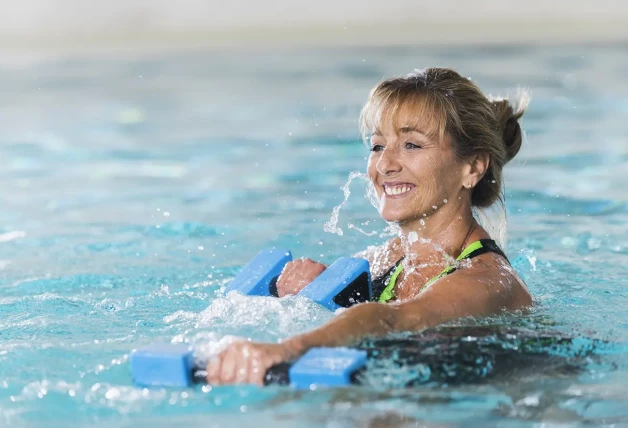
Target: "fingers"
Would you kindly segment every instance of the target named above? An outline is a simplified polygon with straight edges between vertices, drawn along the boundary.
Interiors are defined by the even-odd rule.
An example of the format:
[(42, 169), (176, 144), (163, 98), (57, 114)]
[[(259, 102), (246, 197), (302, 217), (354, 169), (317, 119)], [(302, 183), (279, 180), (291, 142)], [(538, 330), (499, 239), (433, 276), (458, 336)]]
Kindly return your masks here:
[(231, 373), (235, 373), (235, 363), (232, 356), (233, 350), (238, 344), (236, 343), (230, 345), (224, 350), (210, 360), (207, 366), (207, 380), (209, 384), (215, 385), (231, 383), (235, 380)]
[(263, 386), (263, 380), (265, 376), (267, 370), (270, 365), (266, 361), (265, 355), (254, 349), (252, 355), (249, 360), (249, 370), (247, 379), (247, 383), (254, 384), (259, 386)]
[(250, 370), (249, 374), (248, 383), (253, 384), (260, 386), (263, 386), (263, 381), (267, 369), (261, 363), (259, 358), (252, 358), (250, 361)]
[(242, 346), (240, 351), (236, 357), (238, 361), (238, 364), (235, 371), (235, 383), (241, 384), (245, 383), (249, 383), (248, 380), (249, 380), (251, 365), (251, 356), (250, 347), (246, 346)]
[(288, 293), (289, 288), (288, 286), (291, 281), (291, 263), (293, 262), (288, 262), (284, 267), (278, 279), (276, 284), (277, 288), (278, 297), (285, 297)]
[(229, 384), (234, 383), (236, 379), (236, 370), (239, 365), (240, 367), (239, 361), (236, 361), (237, 357), (237, 352), (233, 352), (229, 348), (226, 353), (227, 354), (222, 360), (221, 369), (219, 375), (220, 383)]
[(257, 383), (257, 374), (262, 371), (265, 373), (264, 364), (259, 361), (259, 357), (256, 352), (252, 352), (251, 347), (248, 343), (234, 343), (215, 357), (208, 363), (207, 372), (207, 379), (210, 384), (215, 385), (234, 384)]
[(313, 274), (314, 274), (317, 276), (321, 274), (326, 268), (326, 266), (320, 263), (314, 262), (315, 264), (313, 265), (311, 270)]
[(231, 384), (235, 383), (242, 384), (246, 383), (251, 384), (263, 385), (264, 378), (267, 370), (274, 364), (281, 361), (281, 357), (272, 352), (264, 345), (248, 343), (236, 343), (231, 345), (208, 363), (207, 370), (207, 380), (211, 385)]
[(283, 297), (287, 295), (295, 295), (311, 282), (326, 269), (326, 266), (310, 259), (301, 259), (288, 262), (285, 266), (277, 282), (277, 289), (279, 297)]
[(215, 384), (219, 383), (220, 379), (219, 375), (221, 367), (222, 360), (221, 355), (216, 356), (218, 357), (213, 358), (209, 361), (206, 369), (207, 373), (206, 377), (209, 384)]

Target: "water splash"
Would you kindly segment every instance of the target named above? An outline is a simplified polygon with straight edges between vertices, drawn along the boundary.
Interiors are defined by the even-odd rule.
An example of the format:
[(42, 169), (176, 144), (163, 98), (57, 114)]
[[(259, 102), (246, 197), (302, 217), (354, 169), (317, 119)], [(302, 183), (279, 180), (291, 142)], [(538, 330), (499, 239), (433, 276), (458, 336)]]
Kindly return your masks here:
[(349, 174), (348, 181), (341, 188), (344, 194), (344, 200), (338, 205), (333, 208), (331, 216), (329, 221), (325, 222), (323, 229), (325, 232), (334, 233), (340, 236), (344, 235), (343, 234), (343, 230), (338, 226), (339, 214), (341, 208), (347, 201), (351, 193), (349, 188), (352, 181), (356, 178), (361, 178), (365, 180), (369, 181), (367, 175), (358, 171), (354, 171)]
[(349, 223), (347, 227), (349, 228), (347, 229), (353, 229), (358, 231), (366, 236), (373, 236), (377, 235), (377, 233), (379, 232), (375, 231), (368, 232), (357, 226), (352, 223)]

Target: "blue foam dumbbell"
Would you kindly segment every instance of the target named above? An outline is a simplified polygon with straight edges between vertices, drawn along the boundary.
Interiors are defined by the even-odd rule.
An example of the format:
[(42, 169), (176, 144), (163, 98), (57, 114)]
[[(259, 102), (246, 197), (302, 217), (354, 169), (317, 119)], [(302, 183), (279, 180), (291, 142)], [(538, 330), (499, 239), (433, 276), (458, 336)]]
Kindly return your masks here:
[[(312, 300), (332, 310), (370, 300), (372, 292), (369, 265), (366, 260), (359, 258), (342, 257), (332, 264), (320, 275), (302, 290), (299, 294)], [(276, 282), (286, 264), (293, 259), (290, 251), (283, 249), (271, 248), (262, 251), (244, 267), (232, 281), (226, 287), (227, 292), (236, 291), (244, 295), (277, 296)]]
[(346, 386), (355, 382), (354, 375), (366, 365), (367, 359), (367, 355), (366, 351), (347, 348), (312, 348), (298, 360), (289, 368), (289, 377), (290, 385), (298, 389), (310, 389), (313, 385), (328, 387)]
[(290, 251), (284, 249), (274, 248), (270, 248), (264, 250), (259, 253), (248, 263), (244, 267), (226, 287), (226, 292), (236, 291), (244, 295), (269, 296), (277, 296), (276, 287), (276, 282), (286, 264), (293, 259)]
[[(313, 385), (325, 387), (346, 386), (356, 382), (355, 375), (365, 368), (367, 355), (366, 351), (344, 348), (312, 348), (292, 365), (284, 363), (271, 367), (267, 372), (265, 378), (265, 384), (288, 384), (298, 389), (309, 389)], [(189, 346), (181, 344), (159, 344), (145, 347), (133, 351), (130, 357), (131, 374), (134, 383), (139, 386), (146, 387), (166, 386), (175, 387), (188, 387), (195, 383), (205, 382), (205, 373), (203, 369), (194, 366), (193, 351)]]
[(348, 307), (361, 302), (370, 301), (372, 293), (372, 288), (369, 264), (365, 259), (357, 258), (342, 257), (332, 264), (309, 284), (297, 294), (306, 297), (326, 307), (331, 310), (335, 310), (341, 307)]
[(133, 351), (130, 357), (130, 365), (133, 381), (140, 386), (164, 386), (183, 387), (190, 386), (191, 382), (192, 368), (194, 364), (192, 349), (188, 345), (182, 344), (154, 344)]

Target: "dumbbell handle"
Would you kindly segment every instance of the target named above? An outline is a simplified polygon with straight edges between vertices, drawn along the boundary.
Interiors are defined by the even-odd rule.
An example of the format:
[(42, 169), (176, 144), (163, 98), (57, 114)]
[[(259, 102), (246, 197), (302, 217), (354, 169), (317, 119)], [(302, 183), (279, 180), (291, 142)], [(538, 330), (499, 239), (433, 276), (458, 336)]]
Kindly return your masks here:
[[(289, 370), (291, 366), (291, 363), (280, 363), (269, 368), (266, 373), (264, 379), (264, 385), (287, 385), (290, 383), (289, 376)], [(192, 371), (191, 380), (196, 384), (202, 384), (207, 383), (207, 372), (205, 368), (195, 367)]]
[[(292, 385), (297, 388), (309, 388), (312, 384), (332, 386), (338, 386), (355, 383), (355, 372), (366, 367), (367, 353), (363, 350), (344, 348), (312, 348), (296, 361), (292, 363), (281, 363), (273, 366), (265, 373), (264, 384)], [(205, 368), (194, 365), (192, 351), (186, 344), (155, 344), (133, 351), (130, 358), (131, 371), (134, 382), (141, 386), (188, 386), (192, 383), (205, 383), (207, 375)]]
[[(269, 368), (266, 373), (264, 379), (264, 385), (290, 385), (289, 370), (292, 363), (280, 363)], [(194, 367), (191, 378), (194, 384), (207, 384), (207, 372), (205, 368)], [(351, 374), (351, 383), (355, 385), (361, 384), (361, 375), (365, 372), (365, 368), (361, 368)]]

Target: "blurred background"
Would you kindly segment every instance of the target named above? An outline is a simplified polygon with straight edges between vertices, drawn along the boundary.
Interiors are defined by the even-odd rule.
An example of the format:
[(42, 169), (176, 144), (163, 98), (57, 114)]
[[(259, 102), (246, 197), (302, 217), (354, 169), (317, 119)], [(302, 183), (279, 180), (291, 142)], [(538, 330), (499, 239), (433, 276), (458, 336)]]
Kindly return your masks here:
[[(363, 426), (390, 413), (411, 420), (480, 426), (523, 426), (527, 423), (626, 423), (628, 372), (626, 368), (628, 259), (628, 196), (625, 177), (628, 170), (628, 4), (624, 1), (513, 1), (391, 0), (376, 2), (349, 0), (288, 1), (112, 0), (105, 2), (70, 0), (6, 0), (0, 13), (0, 366), (0, 426), (41, 426), (68, 420), (85, 425), (128, 426), (212, 422), (221, 427), (253, 421), (257, 426)], [(368, 154), (358, 135), (357, 117), (370, 89), (382, 79), (430, 66), (452, 67), (478, 84), (487, 94), (515, 96), (518, 87), (529, 88), (533, 99), (521, 125), (528, 136), (520, 153), (505, 169), (509, 232), (504, 250), (531, 290), (538, 306), (528, 318), (513, 321), (533, 330), (546, 327), (579, 337), (587, 347), (591, 336), (613, 341), (605, 360), (592, 359), (591, 368), (577, 376), (520, 379), (482, 387), (424, 386), (395, 395), (406, 373), (378, 377), (368, 389), (330, 399), (323, 391), (304, 399), (289, 392), (235, 388), (180, 391), (144, 391), (131, 385), (127, 362), (130, 349), (153, 342), (185, 341), (209, 349), (229, 334), (270, 341), (316, 327), (333, 314), (303, 302), (224, 297), (224, 285), (261, 249), (275, 244), (326, 263), (388, 239), (382, 221), (365, 197), (366, 183), (361, 177)]]
[(217, 46), (356, 45), (482, 43), (560, 43), (625, 41), (628, 6), (620, 0), (578, 1), (559, 0), (550, 2), (538, 0), (525, 1), (459, 0), (397, 0), (382, 2), (365, 2), (356, 0), (304, 2), (281, 0), (270, 0), (262, 3), (248, 0), (226, 2), (194, 0), (183, 0), (176, 3), (164, 0), (135, 0), (102, 2), (71, 0), (27, 0), (5, 4), (0, 21), (0, 47), (7, 51), (71, 49), (90, 50), (97, 47), (155, 49), (167, 47), (180, 48)]

